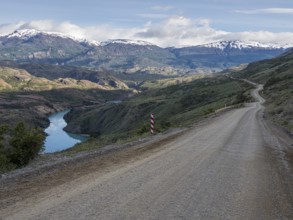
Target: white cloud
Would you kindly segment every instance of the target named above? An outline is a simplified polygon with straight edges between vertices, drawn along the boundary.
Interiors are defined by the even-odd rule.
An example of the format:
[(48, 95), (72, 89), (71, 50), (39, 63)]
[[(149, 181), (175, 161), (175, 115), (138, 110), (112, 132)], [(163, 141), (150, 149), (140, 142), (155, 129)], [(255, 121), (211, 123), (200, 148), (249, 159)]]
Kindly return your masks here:
[(32, 28), (39, 29), (37, 30), (44, 31), (48, 31), (53, 29), (54, 27), (54, 25), (52, 21), (50, 20), (35, 20), (30, 22), (24, 23), (19, 27), (19, 29)]
[(248, 14), (293, 14), (293, 8), (266, 8), (262, 9), (248, 10), (238, 10), (234, 11), (237, 13)]
[(74, 36), (78, 37), (79, 38), (86, 38), (87, 36), (87, 29), (85, 29), (69, 22), (64, 22), (59, 25), (56, 26), (54, 30), (55, 31), (68, 34)]
[(136, 33), (134, 37), (149, 41), (162, 46), (176, 46), (178, 47), (194, 45), (206, 43), (212, 41), (214, 37), (225, 33), (227, 32), (222, 31), (218, 31), (211, 28), (209, 24), (209, 20), (203, 19), (194, 20), (181, 16), (174, 16), (167, 19), (160, 23), (146, 25), (142, 31)]
[(17, 29), (21, 28), (21, 26), (22, 26), (26, 23), (22, 21), (19, 21), (21, 22), (6, 24), (0, 24), (0, 36), (3, 35), (5, 35), (11, 33)]
[(219, 41), (228, 40), (257, 41), (264, 43), (289, 44), (293, 45), (293, 32), (286, 32), (276, 33), (262, 30), (253, 32), (249, 31), (243, 32), (227, 32), (222, 30), (218, 30), (211, 27), (211, 22), (207, 19), (191, 19), (181, 16), (171, 16), (159, 22), (148, 22), (143, 27), (131, 28), (118, 28), (108, 25), (87, 26), (83, 27), (69, 22), (56, 23), (49, 20), (39, 20), (28, 22), (20, 22), (12, 24), (4, 24), (0, 25), (0, 35), (8, 34), (18, 29), (32, 28), (44, 31), (57, 32), (91, 40), (95, 40), (102, 41), (110, 39), (134, 39), (147, 41), (162, 47), (168, 47), (172, 46), (179, 47), (196, 45)]
[(276, 44), (283, 45), (289, 44), (293, 46), (293, 32), (283, 32), (277, 33), (266, 31), (259, 31), (255, 32), (244, 32), (230, 33), (222, 37), (222, 39), (227, 40), (237, 40), (237, 39), (245, 41), (255, 41), (263, 43), (272, 43)]

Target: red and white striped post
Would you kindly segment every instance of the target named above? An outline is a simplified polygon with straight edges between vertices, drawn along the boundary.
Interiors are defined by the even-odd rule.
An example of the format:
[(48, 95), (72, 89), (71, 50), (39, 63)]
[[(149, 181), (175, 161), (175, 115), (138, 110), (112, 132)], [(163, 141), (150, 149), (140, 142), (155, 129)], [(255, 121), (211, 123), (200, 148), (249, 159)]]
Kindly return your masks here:
[(150, 130), (151, 134), (154, 134), (154, 114), (151, 114), (150, 117)]

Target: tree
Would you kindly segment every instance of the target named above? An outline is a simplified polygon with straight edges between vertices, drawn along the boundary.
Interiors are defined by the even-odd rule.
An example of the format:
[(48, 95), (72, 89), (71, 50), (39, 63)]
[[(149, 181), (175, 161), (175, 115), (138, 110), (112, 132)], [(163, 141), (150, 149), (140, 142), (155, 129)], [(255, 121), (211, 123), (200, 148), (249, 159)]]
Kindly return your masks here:
[(238, 93), (235, 98), (234, 104), (244, 103), (245, 102), (249, 100), (249, 97), (248, 96), (244, 94), (244, 92), (240, 93)]
[(9, 159), (7, 155), (7, 150), (6, 152), (5, 147), (3, 143), (4, 137), (4, 136), (8, 131), (9, 130), (7, 125), (1, 125), (0, 128), (0, 174), (2, 171), (6, 171), (8, 168), (9, 163)]
[(23, 122), (17, 124), (13, 130), (11, 140), (10, 138), (11, 152), (9, 156), (10, 158), (10, 162), (14, 163), (17, 167), (20, 167), (25, 165), (29, 163), (30, 160), (34, 159), (43, 148), (43, 145), (45, 137), (42, 133), (35, 129), (30, 129), (25, 126)]

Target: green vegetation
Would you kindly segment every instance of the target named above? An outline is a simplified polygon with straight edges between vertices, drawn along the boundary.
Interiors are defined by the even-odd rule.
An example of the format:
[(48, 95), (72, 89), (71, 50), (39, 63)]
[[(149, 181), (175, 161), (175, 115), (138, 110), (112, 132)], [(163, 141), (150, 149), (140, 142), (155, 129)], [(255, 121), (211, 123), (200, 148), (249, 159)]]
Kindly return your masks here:
[(30, 161), (34, 159), (43, 148), (43, 144), (45, 137), (40, 130), (28, 128), (25, 124), (21, 122), (16, 125), (12, 130), (7, 126), (1, 126), (0, 129), (0, 173), (27, 165)]
[(204, 74), (194, 74), (196, 75), (178, 77), (161, 79), (153, 80), (148, 80), (144, 81), (140, 87), (140, 88), (144, 90), (147, 89), (158, 89), (163, 88), (174, 85), (179, 85), (179, 84), (191, 82), (198, 79), (205, 78), (210, 76), (212, 75)]
[(66, 116), (69, 124), (65, 130), (75, 133), (85, 133), (97, 138), (88, 143), (78, 145), (75, 150), (86, 148), (86, 149), (98, 147), (100, 142), (104, 142), (108, 139), (108, 143), (138, 138), (149, 133), (149, 117), (150, 113), (155, 113), (155, 128), (156, 132), (160, 132), (172, 127), (177, 127), (189, 125), (226, 106), (239, 104), (250, 99), (249, 94), (250, 85), (244, 82), (232, 80), (226, 77), (212, 77), (179, 84), (160, 89), (149, 89), (134, 97), (127, 99), (119, 104), (106, 104), (75, 108)]
[[(33, 76), (28, 71), (14, 67), (0, 67), (0, 124), (8, 124), (15, 125), (15, 122), (21, 120), (32, 126), (43, 128), (48, 125), (47, 115), (51, 113), (76, 106), (85, 105), (90, 105), (105, 102), (109, 100), (114, 100), (121, 99), (134, 93), (124, 83), (111, 76), (106, 76), (106, 73), (93, 71), (74, 67), (61, 67), (53, 65), (23, 64), (18, 64), (8, 61), (4, 64), (15, 66), (19, 65), (24, 67), (37, 75), (46, 77), (50, 75), (51, 80), (46, 78)], [(81, 79), (65, 78), (56, 78), (54, 77), (64, 76), (67, 74), (72, 74), (72, 76)], [(56, 73), (49, 72), (56, 70)], [(87, 77), (89, 80), (82, 79)], [(98, 81), (96, 84), (94, 81)]]
[(44, 128), (48, 126), (49, 122), (47, 116), (52, 113), (66, 109), (70, 109), (76, 106), (91, 106), (100, 103), (104, 103), (110, 100), (120, 100), (133, 94), (131, 90), (109, 90), (111, 91), (95, 89), (85, 90), (67, 88), (65, 89), (56, 89), (45, 91), (33, 91), (11, 92), (0, 92), (0, 124), (6, 124), (15, 125), (15, 122), (20, 121), (20, 120), (33, 127)]
[[(119, 100), (132, 95), (132, 90), (104, 90), (96, 89), (84, 90), (68, 88), (63, 89), (56, 89), (45, 91), (0, 92), (0, 125), (9, 124), (11, 128), (16, 128), (14, 129), (10, 129), (6, 126), (2, 126), (0, 130), (0, 173), (15, 169), (25, 165), (36, 156), (40, 145), (39, 144), (41, 137), (39, 131), (30, 128), (38, 128), (43, 129), (49, 125), (47, 117), (49, 114), (76, 106), (90, 106), (97, 105), (97, 103), (105, 103), (110, 100)], [(23, 121), (26, 126), (16, 123), (19, 121)]]
[(269, 117), (275, 122), (287, 128), (293, 133), (293, 71), (293, 50), (292, 50), (274, 59), (261, 61), (255, 63), (249, 64), (247, 68), (241, 71), (233, 73), (233, 77), (245, 78), (249, 79), (249, 80), (264, 84), (264, 88), (263, 95), (266, 100), (266, 112)]
[(105, 80), (99, 84), (88, 80), (82, 79), (79, 80), (71, 78), (59, 78), (52, 80), (46, 78), (40, 77), (36, 77), (32, 75), (25, 70), (6, 67), (0, 67), (0, 91), (43, 91), (55, 89), (75, 88), (76, 89), (92, 89), (109, 90), (118, 89), (115, 87), (121, 87), (127, 89), (126, 85), (118, 80), (110, 79), (109, 81)]
[[(250, 100), (249, 93), (250, 86), (246, 83), (228, 78), (223, 76), (202, 78), (202, 74), (195, 76), (170, 78), (145, 81), (142, 85), (143, 92), (133, 96), (132, 90), (112, 90), (64, 88), (46, 89), (42, 91), (8, 91), (0, 93), (0, 124), (11, 122), (22, 118), (31, 127), (44, 127), (49, 124), (46, 117), (49, 113), (67, 108), (73, 109), (65, 118), (70, 122), (66, 130), (73, 133), (90, 134), (92, 139), (65, 152), (69, 154), (98, 148), (110, 143), (123, 143), (141, 138), (149, 135), (149, 113), (155, 113), (155, 132), (161, 132), (171, 127), (179, 127), (189, 125), (208, 116), (217, 110), (226, 106), (236, 105)], [(39, 151), (34, 147), (24, 151), (22, 146), (37, 146), (36, 142), (29, 142), (30, 133), (21, 136), (21, 131), (25, 130), (23, 126), (10, 124), (16, 127), (4, 134), (2, 143), (7, 147), (2, 148), (0, 157), (3, 164), (2, 170), (7, 170), (26, 165)], [(14, 73), (7, 74), (11, 77), (11, 81), (2, 80), (16, 88), (13, 80), (26, 85), (33, 79), (42, 83), (43, 78), (33, 77), (25, 71), (7, 68)], [(124, 100), (120, 103), (107, 103), (112, 100)], [(15, 138), (20, 136), (29, 137), (25, 139)], [(71, 80), (67, 79), (66, 84), (70, 84)], [(35, 141), (40, 142), (41, 137)], [(37, 83), (32, 83), (36, 87)]]

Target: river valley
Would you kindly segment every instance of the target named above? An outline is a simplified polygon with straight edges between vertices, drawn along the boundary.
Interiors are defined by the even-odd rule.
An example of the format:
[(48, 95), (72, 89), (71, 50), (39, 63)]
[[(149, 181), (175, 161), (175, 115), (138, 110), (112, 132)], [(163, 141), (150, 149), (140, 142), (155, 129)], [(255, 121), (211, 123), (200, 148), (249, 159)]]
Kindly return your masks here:
[(66, 132), (62, 129), (68, 125), (64, 119), (64, 115), (65, 115), (71, 110), (66, 110), (64, 111), (55, 113), (49, 116), (50, 123), (49, 127), (45, 129), (45, 133), (48, 134), (45, 141), (45, 153), (53, 153), (59, 151), (64, 150), (73, 146), (78, 143), (85, 141), (88, 138), (85, 136), (79, 135)]

